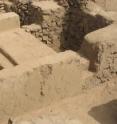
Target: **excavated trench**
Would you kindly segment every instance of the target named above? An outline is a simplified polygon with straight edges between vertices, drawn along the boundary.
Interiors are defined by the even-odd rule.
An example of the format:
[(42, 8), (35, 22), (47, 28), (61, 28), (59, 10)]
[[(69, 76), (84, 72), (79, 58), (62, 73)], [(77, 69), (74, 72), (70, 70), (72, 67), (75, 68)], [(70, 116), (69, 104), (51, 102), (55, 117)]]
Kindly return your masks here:
[[(5, 95), (1, 95), (0, 114), (4, 118), (0, 117), (0, 121), (6, 124), (52, 124), (60, 123), (61, 124), (116, 124), (117, 122), (117, 65), (117, 59), (116, 26), (116, 17), (117, 13), (109, 10), (114, 10), (113, 7), (104, 6), (103, 2), (87, 0), (81, 3), (72, 1), (69, 3), (63, 0), (59, 1), (58, 0), (52, 1), (40, 1), (36, 0), (32, 3), (27, 3), (20, 1), (5, 2), (3, 7), (6, 12), (14, 12), (19, 14), (22, 31), (17, 31), (11, 32), (12, 37), (6, 33), (9, 37), (10, 40), (18, 39), (19, 45), (24, 53), (24, 59), (23, 56), (23, 52), (15, 54), (12, 54), (12, 49), (10, 53), (3, 52), (8, 49), (3, 46), (0, 50), (0, 59), (4, 60), (0, 64), (0, 86), (1, 92)], [(36, 45), (32, 44), (28, 45), (28, 37), (30, 38), (29, 42), (35, 40), (31, 35), (36, 37)], [(49, 56), (40, 58), (41, 52), (38, 54), (38, 48), (41, 51), (45, 50), (46, 52), (42, 52), (42, 56)], [(22, 39), (25, 39), (25, 47), (19, 44), (23, 41)], [(27, 50), (31, 50), (30, 47), (35, 47), (29, 54)], [(14, 40), (13, 45), (20, 50)], [(51, 48), (43, 46), (40, 42), (42, 42)], [(10, 68), (9, 70), (5, 70), (5, 68)], [(39, 42), (40, 48), (37, 47)], [(32, 56), (32, 60), (30, 60), (30, 56)], [(6, 73), (6, 77), (2, 72)], [(71, 51), (66, 50), (73, 50), (75, 53)], [(24, 35), (21, 34), (25, 31)], [(5, 40), (5, 41), (7, 45), (7, 40)], [(13, 87), (13, 93), (11, 90)]]
[[(27, 4), (27, 8), (30, 10), (25, 13), (25, 8), (23, 11), (23, 7), (26, 8), (22, 5), (18, 5), (18, 3), (14, 3), (16, 4), (12, 7), (12, 10), (19, 14), (21, 22), (21, 23), (26, 30), (36, 36), (40, 40), (57, 51), (69, 50), (70, 49), (76, 51), (80, 49), (85, 35), (91, 32), (104, 27), (112, 23), (111, 20), (106, 19), (106, 18), (99, 14), (98, 14), (95, 16), (94, 16), (89, 13), (85, 12), (85, 8), (87, 4), (86, 2), (85, 2), (81, 4), (80, 2), (76, 3), (72, 3), (71, 1), (71, 5), (67, 3), (66, 2), (66, 7), (64, 4), (64, 7), (60, 5), (59, 1), (58, 3), (60, 6), (58, 6), (54, 3), (52, 6), (52, 8), (46, 7), (48, 8), (42, 6), (47, 6), (47, 3), (42, 1), (42, 5), (37, 5), (35, 4), (31, 6), (30, 4)], [(28, 27), (24, 25), (30, 25), (32, 24), (32, 26), (28, 28)], [(33, 25), (33, 24), (37, 24), (37, 26)], [(56, 9), (55, 7), (56, 5)]]
[[(22, 1), (18, 2), (17, 0), (13, 2), (13, 4), (9, 7), (7, 2), (5, 7), (7, 11), (12, 11), (17, 13), (20, 17), (20, 21), (23, 28), (28, 32), (32, 34), (41, 41), (43, 42), (52, 48), (57, 51), (62, 51), (71, 49), (72, 50), (77, 51), (80, 49), (85, 35), (91, 32), (104, 27), (112, 23), (112, 20), (109, 20), (99, 13), (98, 12), (95, 16), (86, 9), (91, 9), (89, 8), (91, 7), (87, 8), (87, 1), (81, 2), (83, 3), (71, 1), (72, 2), (68, 4), (65, 0), (64, 2), (56, 1), (57, 3), (45, 1), (31, 3), (31, 2)], [(49, 5), (46, 4), (51, 4), (50, 8)], [(94, 11), (95, 14), (95, 10), (90, 10)]]

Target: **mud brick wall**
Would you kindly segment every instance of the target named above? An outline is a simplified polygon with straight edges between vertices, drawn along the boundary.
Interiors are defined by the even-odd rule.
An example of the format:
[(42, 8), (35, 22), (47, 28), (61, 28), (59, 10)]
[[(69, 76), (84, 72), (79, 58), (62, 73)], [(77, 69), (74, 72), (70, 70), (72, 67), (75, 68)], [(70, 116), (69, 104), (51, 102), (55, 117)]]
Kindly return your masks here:
[(63, 26), (64, 25), (63, 22), (65, 14), (65, 9), (62, 7), (52, 10), (51, 9), (47, 10), (42, 10), (42, 15), (43, 21), (38, 25), (33, 24), (28, 26), (28, 25), (23, 26), (22, 28), (26, 30), (24, 31), (30, 32), (32, 34), (41, 41), (43, 42), (54, 49), (54, 50), (59, 51), (60, 49), (61, 42), (59, 41), (61, 41)]
[(6, 11), (5, 10), (5, 6), (4, 2), (0, 0), (0, 13), (5, 13)]
[(86, 43), (87, 46), (84, 46), (85, 56), (87, 53), (88, 58), (90, 58), (90, 67), (89, 69), (93, 70), (95, 72), (95, 76), (93, 78), (94, 80), (92, 81), (96, 84), (97, 83), (103, 83), (111, 80), (112, 78), (117, 77), (117, 44), (113, 42), (110, 42), (102, 41), (97, 43), (90, 46), (90, 45)]
[(101, 80), (103, 82), (107, 81), (113, 77), (114, 75), (116, 78), (117, 74), (117, 44), (116, 44), (113, 42), (108, 42), (110, 43), (104, 42), (100, 44), (97, 44), (98, 51), (97, 54), (98, 52), (97, 57), (97, 61), (95, 62), (97, 73), (98, 71), (97, 76), (97, 78)]
[(25, 25), (21, 27), (27, 32), (30, 33), (41, 41), (42, 41), (43, 34), (42, 33), (42, 29), (41, 25), (33, 24), (29, 25)]
[(43, 14), (43, 18), (42, 27), (42, 35), (43, 33), (42, 41), (46, 43), (50, 46), (56, 50), (59, 50), (60, 48), (61, 43), (60, 43), (62, 35), (63, 24), (63, 20), (64, 18), (65, 12), (64, 8), (59, 8), (53, 11), (47, 11), (49, 12), (45, 11)]
[[(37, 25), (23, 26), (23, 28), (28, 32), (29, 32), (38, 38), (39, 38), (39, 40), (43, 42), (54, 49), (54, 50), (59, 51), (69, 49), (75, 50), (75, 51), (79, 50), (85, 35), (88, 33), (103, 27), (107, 26), (109, 23), (106, 19), (98, 15), (99, 16), (95, 16), (88, 14), (84, 11), (78, 7), (74, 6), (65, 7), (55, 4), (56, 2), (51, 3), (46, 3), (45, 5), (46, 7), (46, 4), (53, 4), (56, 8), (57, 9), (50, 7), (52, 8), (46, 9), (48, 8), (40, 6), (40, 2), (38, 2), (40, 8), (41, 8), (42, 14), (41, 16), (42, 20), (40, 24), (36, 26)], [(32, 5), (36, 7), (36, 5), (34, 4)]]
[(82, 55), (89, 59), (90, 61), (90, 65), (89, 70), (95, 72), (97, 80), (98, 78), (101, 83), (108, 81), (114, 77), (117, 77), (117, 41), (116, 35), (117, 29), (117, 24), (115, 23), (106, 27), (95, 31), (90, 33), (85, 36), (85, 39), (82, 45), (81, 51)]
[(17, 13), (20, 17), (20, 18), (21, 25), (28, 24), (32, 24), (30, 23), (36, 22), (40, 19), (38, 18), (41, 18), (40, 13), (41, 13), (41, 9), (38, 7), (32, 5), (32, 0), (15, 0), (13, 3), (12, 7), (11, 5), (11, 11), (13, 11)]

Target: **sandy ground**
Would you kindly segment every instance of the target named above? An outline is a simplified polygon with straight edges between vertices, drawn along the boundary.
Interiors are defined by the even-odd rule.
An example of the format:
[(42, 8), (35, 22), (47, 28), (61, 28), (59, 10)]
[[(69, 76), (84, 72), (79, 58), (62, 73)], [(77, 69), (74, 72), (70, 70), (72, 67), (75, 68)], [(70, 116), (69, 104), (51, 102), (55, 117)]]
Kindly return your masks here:
[(16, 119), (14, 122), (14, 124), (39, 124), (39, 123), (43, 124), (47, 123), (45, 124), (117, 124), (117, 79), (113, 79), (113, 80), (107, 83), (101, 85), (93, 89), (87, 91), (80, 95), (76, 96), (72, 98), (67, 99), (59, 103), (52, 104), (52, 105), (46, 108), (42, 109), (38, 111), (36, 110), (30, 114), (24, 116)]
[[(117, 124), (117, 78), (110, 81), (100, 85), (92, 89), (90, 89), (79, 95), (71, 98), (68, 98), (62, 101), (55, 103), (45, 108), (43, 108), (39, 110), (35, 110), (31, 113), (29, 113), (26, 115), (22, 115), (22, 117), (17, 117), (16, 119), (12, 118), (13, 124)], [(26, 61), (30, 61), (30, 58), (34, 57), (35, 58), (43, 56), (42, 54), (43, 52), (44, 56), (45, 56), (47, 52), (47, 48), (42, 45), (39, 46), (34, 44), (38, 44), (38, 42), (30, 38), (28, 34), (27, 34), (22, 31), (19, 32), (21, 33), (15, 32), (9, 33), (1, 34), (0, 37), (1, 41), (0, 44), (3, 48), (8, 50), (8, 53), (12, 53), (13, 58), (15, 58), (20, 63), (24, 63), (24, 59)], [(55, 5), (53, 4), (52, 4), (46, 8), (48, 6), (44, 6), (43, 1), (41, 6), (46, 7), (43, 9), (49, 9)], [(5, 59), (3, 62), (4, 65), (4, 62), (6, 67), (8, 63), (8, 59), (7, 61), (2, 54), (0, 57), (1, 58)], [(9, 41), (4, 39), (6, 36), (13, 43), (9, 43)], [(52, 51), (48, 48), (49, 52), (53, 54), (53, 49)], [(105, 13), (102, 13), (102, 16), (106, 17)], [(38, 53), (38, 52), (40, 48), (41, 53)], [(13, 40), (16, 38), (17, 42)], [(112, 19), (116, 20), (113, 16)], [(12, 124), (12, 123), (8, 123), (8, 124)], [(34, 49), (31, 48), (33, 47)]]

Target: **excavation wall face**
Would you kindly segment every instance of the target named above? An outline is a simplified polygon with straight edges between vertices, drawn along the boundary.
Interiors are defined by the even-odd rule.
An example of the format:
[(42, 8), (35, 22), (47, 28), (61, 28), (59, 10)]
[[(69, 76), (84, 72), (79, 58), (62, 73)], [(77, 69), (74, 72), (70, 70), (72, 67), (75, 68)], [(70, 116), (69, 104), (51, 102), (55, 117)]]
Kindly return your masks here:
[[(13, 61), (12, 62), (16, 63), (16, 65), (19, 65), (25, 63), (23, 62), (28, 62), (32, 60), (33, 59), (42, 58), (40, 57), (48, 56), (53, 54), (57, 54), (52, 49), (48, 47), (44, 44), (40, 42), (34, 37), (31, 35), (27, 33), (23, 30), (19, 28), (15, 29), (9, 31), (3, 32), (0, 34), (0, 47), (1, 53), (2, 53), (8, 57), (6, 58), (11, 58), (9, 59)], [(13, 24), (15, 25), (14, 22)]]
[(7, 12), (5, 10), (5, 5), (3, 1), (0, 1), (0, 14), (3, 13)]
[(64, 19), (65, 26), (63, 26), (63, 33), (62, 31), (63, 37), (65, 39), (61, 39), (61, 44), (64, 50), (65, 49), (70, 49), (75, 50), (75, 51), (80, 49), (82, 43), (85, 35), (100, 28), (107, 26), (109, 23), (105, 18), (99, 15), (94, 16), (85, 12), (84, 10), (80, 9), (77, 7), (73, 6), (66, 10), (66, 13)]
[[(4, 15), (1, 15), (0, 24), (0, 31), (6, 31), (1, 33), (0, 34), (0, 57), (3, 61), (0, 64), (0, 121), (4, 121), (26, 113), (32, 111), (39, 109), (59, 100), (77, 95), (81, 93), (86, 89), (88, 81), (93, 78), (93, 82), (95, 83), (95, 77), (102, 83), (111, 79), (112, 78), (117, 76), (117, 36), (117, 24), (115, 23), (107, 27), (104, 27), (110, 24), (102, 15), (106, 12), (101, 10), (102, 14), (98, 13), (100, 10), (97, 13), (93, 11), (92, 14), (80, 9), (75, 6), (71, 6), (67, 8), (57, 5), (57, 3), (50, 1), (38, 2), (30, 4), (37, 8), (41, 8), (43, 20), (36, 20), (38, 24), (24, 25), (21, 27), (24, 29), (20, 29), (19, 18), (15, 13), (8, 13)], [(89, 61), (81, 57), (77, 54), (73, 52), (69, 51), (58, 53), (58, 54), (50, 48), (41, 43), (40, 40), (53, 48), (57, 51), (69, 49), (75, 50), (79, 50), (82, 43), (81, 53), (90, 60)], [(20, 19), (22, 24), (26, 24), (27, 20), (21, 15)], [(37, 37), (38, 40), (30, 34), (30, 33)], [(85, 36), (84, 43), (83, 41), (84, 35)], [(18, 6), (15, 7), (19, 10)], [(95, 73), (89, 72), (89, 70)]]
[(4, 70), (0, 72), (0, 121), (4, 120), (8, 120), (9, 117), (14, 118), (15, 116), (23, 114), (23, 113), (31, 111), (36, 110), (49, 104), (62, 99), (66, 97), (71, 97), (82, 92), (82, 88), (84, 77), (85, 77), (84, 72), (88, 67), (87, 68), (88, 63), (85, 59), (78, 57), (75, 53), (71, 52), (64, 52), (66, 53), (61, 53), (57, 55), (52, 56), (41, 59), (36, 60), (29, 63), (25, 63), (24, 65), (20, 65), (14, 68)]
[(37, 25), (24, 26), (23, 27), (26, 31), (32, 34), (41, 41), (43, 42), (54, 49), (54, 50), (59, 51), (60, 49), (61, 42), (60, 44), (62, 29), (63, 25), (63, 21), (65, 13), (65, 9), (62, 7), (58, 5), (57, 4), (57, 3), (50, 1), (43, 1), (41, 2), (35, 2), (34, 1), (33, 6), (41, 8), (42, 12), (42, 16), (43, 20), (39, 26)]
[(23, 26), (24, 30), (32, 34), (38, 38), (39, 38), (39, 40), (45, 43), (49, 46), (53, 48), (54, 50), (59, 51), (69, 49), (75, 50), (79, 50), (83, 40), (84, 36), (88, 33), (100, 28), (107, 26), (109, 23), (105, 18), (99, 15), (97, 15), (95, 16), (87, 13), (83, 10), (81, 9), (77, 6), (64, 7), (57, 5), (57, 3), (56, 2), (48, 1), (44, 1), (40, 2), (35, 2), (34, 1), (33, 6), (41, 8), (42, 12), (42, 16), (43, 20), (40, 25), (35, 25), (33, 24), (29, 26)]
[(41, 11), (39, 7), (36, 7), (32, 5), (32, 2), (28, 1), (16, 1), (18, 0), (14, 1), (10, 8), (11, 8), (11, 11), (13, 11), (17, 13), (20, 17), (21, 26), (22, 25), (34, 23), (38, 22), (36, 21), (41, 21), (42, 17), (41, 19)]
[(117, 44), (116, 39), (117, 41), (116, 35), (117, 31), (116, 29), (117, 25), (115, 24), (111, 24), (113, 25), (107, 26), (107, 27), (96, 31), (88, 34), (87, 36), (86, 34), (85, 40), (82, 46), (83, 54), (89, 58), (90, 60), (90, 68), (95, 70), (97, 73), (97, 78), (101, 80), (101, 82), (104, 82), (110, 79), (114, 76), (116, 77), (117, 73)]
[[(109, 24), (111, 24), (105, 18), (98, 13), (95, 15), (88, 13), (85, 12), (84, 9), (80, 9), (80, 3), (79, 4), (78, 2), (79, 6), (76, 6), (77, 3), (75, 3), (71, 6), (67, 6), (69, 5), (64, 1), (61, 3), (65, 3), (66, 6), (63, 6), (57, 4), (57, 2), (49, 1), (37, 1), (39, 2), (34, 2), (29, 4), (24, 2), (25, 3), (21, 2), (15, 3), (10, 7), (12, 12), (13, 11), (14, 11), (19, 14), (20, 18), (21, 24), (23, 24), (22, 28), (26, 31), (32, 34), (41, 41), (43, 42), (54, 49), (54, 50), (59, 51), (69, 49), (75, 50), (79, 50), (83, 40), (84, 36), (88, 33), (98, 29), (106, 26)], [(99, 9), (93, 3), (92, 6), (94, 5), (94, 9), (96, 7), (97, 11)], [(84, 1), (81, 5), (81, 7), (83, 3), (84, 6), (86, 2)], [(31, 24), (31, 25), (27, 26), (27, 24)], [(36, 24), (32, 24), (33, 23), (37, 23)]]

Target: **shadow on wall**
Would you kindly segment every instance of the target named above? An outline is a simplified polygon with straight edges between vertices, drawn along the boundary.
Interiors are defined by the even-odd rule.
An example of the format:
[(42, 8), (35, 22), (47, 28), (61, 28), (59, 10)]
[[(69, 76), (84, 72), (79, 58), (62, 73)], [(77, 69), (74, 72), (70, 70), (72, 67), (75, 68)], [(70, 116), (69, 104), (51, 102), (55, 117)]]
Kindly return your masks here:
[(101, 124), (117, 124), (117, 100), (114, 100), (106, 104), (92, 108), (88, 113), (90, 115)]
[(42, 13), (41, 9), (38, 7), (33, 6), (32, 1), (25, 1), (27, 2), (18, 0), (16, 1), (14, 1), (12, 6), (11, 7), (11, 11), (15, 12), (19, 15), (20, 19), (21, 25), (28, 25), (34, 23), (41, 24), (43, 20)]
[(66, 8), (66, 14), (64, 18), (63, 25), (63, 31), (61, 37), (61, 48), (62, 50), (71, 49), (76, 51), (79, 50), (83, 40), (84, 36), (88, 33), (104, 27), (110, 24), (111, 23), (106, 20), (106, 19), (99, 15), (95, 16), (92, 16), (83, 11), (83, 8), (82, 10), (78, 4), (78, 6), (75, 5), (71, 6), (70, 6)]

